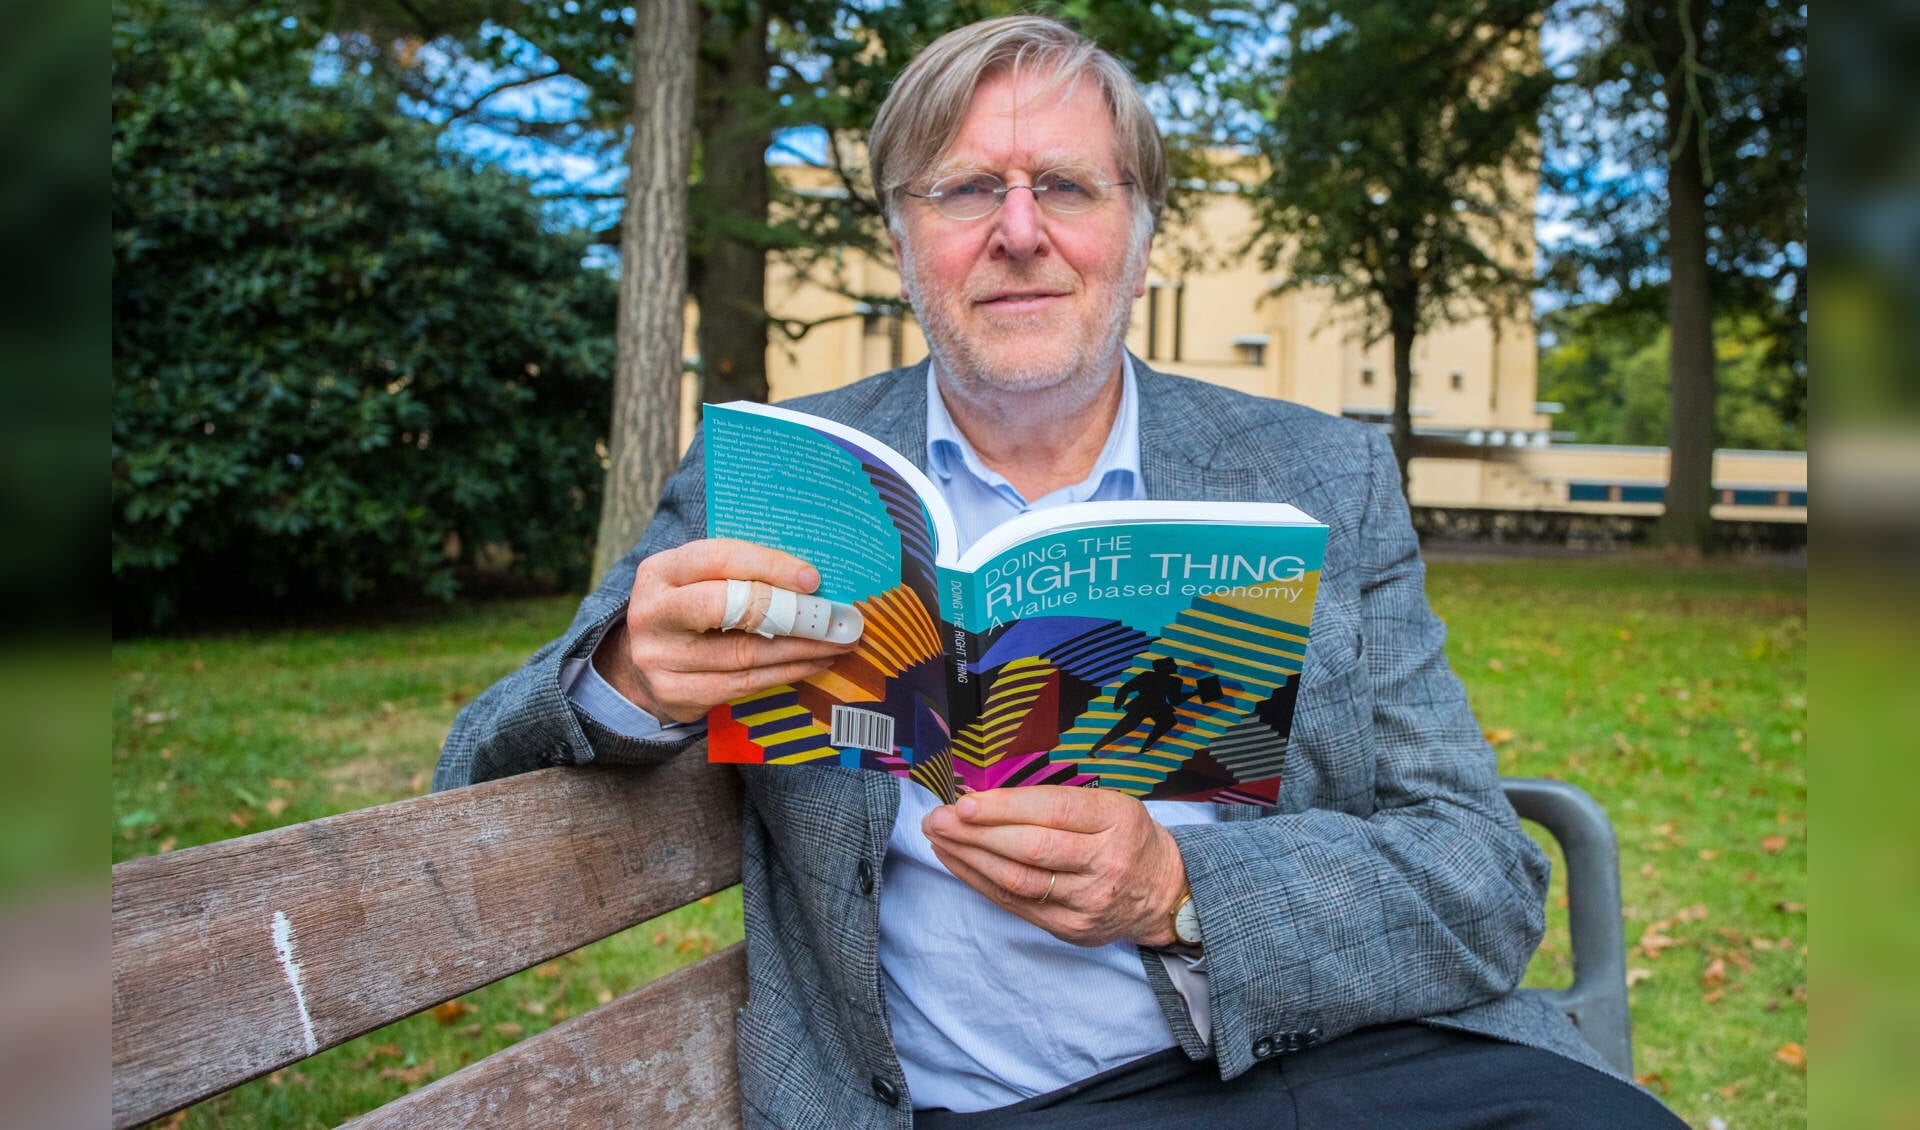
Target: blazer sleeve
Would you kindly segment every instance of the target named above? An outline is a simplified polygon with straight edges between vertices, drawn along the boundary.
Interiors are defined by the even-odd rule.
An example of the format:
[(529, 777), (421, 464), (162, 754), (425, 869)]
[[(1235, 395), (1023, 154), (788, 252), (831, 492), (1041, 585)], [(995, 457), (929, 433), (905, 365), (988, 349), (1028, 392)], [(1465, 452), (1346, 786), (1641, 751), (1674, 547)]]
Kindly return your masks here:
[(588, 657), (610, 626), (626, 612), (636, 566), (647, 556), (705, 536), (705, 488), (701, 438), (698, 434), (666, 488), (640, 543), (617, 562), (584, 601), (564, 635), (539, 649), (522, 667), (493, 685), (460, 711), (442, 748), (432, 785), (438, 791), (551, 766), (601, 762), (619, 764), (656, 764), (682, 751), (696, 739), (662, 742), (637, 741), (605, 728), (571, 704), (560, 683), (561, 670), (568, 660)]
[(1289, 771), (1299, 755), (1310, 762), (1314, 798), (1304, 810), (1218, 824), (1174, 827), (1205, 937), (1214, 1051), (1229, 1079), (1269, 1056), (1322, 1042), (1363, 1026), (1446, 1013), (1511, 992), (1544, 930), (1545, 856), (1522, 831), (1497, 779), (1495, 760), (1442, 653), (1446, 630), (1427, 604), (1422, 563), (1390, 446), (1370, 433), (1365, 503), (1343, 567), (1354, 573), (1332, 586), (1324, 575), (1309, 662), (1296, 715)]

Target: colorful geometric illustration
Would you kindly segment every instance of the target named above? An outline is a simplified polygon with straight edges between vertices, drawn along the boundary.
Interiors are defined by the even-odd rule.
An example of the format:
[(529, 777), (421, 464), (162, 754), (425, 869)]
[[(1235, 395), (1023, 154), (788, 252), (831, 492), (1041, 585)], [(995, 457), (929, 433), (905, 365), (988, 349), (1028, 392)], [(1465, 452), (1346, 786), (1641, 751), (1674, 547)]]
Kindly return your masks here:
[(995, 675), (979, 718), (962, 729), (951, 744), (952, 767), (962, 792), (1025, 784), (1083, 785), (1092, 783), (1067, 765), (1054, 763), (1048, 756), (1058, 738), (1060, 673), (1052, 663), (1037, 657), (1025, 657), (1003, 665)]
[[(1291, 714), (1291, 696), (1279, 693), (1298, 678), (1308, 636), (1307, 627), (1262, 615), (1227, 599), (1201, 597), (1164, 628), (1162, 637), (1136, 656), (1118, 677), (1103, 685), (1090, 706), (1066, 728), (1051, 757), (1099, 780), (1100, 785), (1155, 799), (1202, 799), (1233, 803), (1272, 804), (1277, 797), (1279, 767)], [(1261, 707), (1284, 702), (1285, 716)]]
[(785, 685), (714, 708), (709, 714), (709, 760), (738, 763), (795, 764), (817, 761), (859, 765), (858, 750), (847, 755), (829, 743), (834, 705), (880, 704), (894, 695), (927, 697), (928, 692), (944, 696), (943, 687), (914, 686), (928, 679), (942, 680), (940, 630), (918, 596), (903, 585), (856, 604), (866, 621), (860, 643), (829, 670), (795, 685)]

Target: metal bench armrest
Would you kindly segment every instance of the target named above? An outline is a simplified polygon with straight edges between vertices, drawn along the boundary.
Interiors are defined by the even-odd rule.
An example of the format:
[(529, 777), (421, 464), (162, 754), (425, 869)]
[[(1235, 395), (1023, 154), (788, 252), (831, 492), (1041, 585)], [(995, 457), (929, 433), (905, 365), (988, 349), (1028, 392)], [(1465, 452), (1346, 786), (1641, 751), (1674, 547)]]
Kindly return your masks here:
[(1574, 977), (1570, 988), (1538, 991), (1568, 1013), (1585, 1039), (1622, 1073), (1632, 1076), (1632, 1050), (1625, 966), (1626, 959), (1617, 842), (1605, 810), (1586, 792), (1566, 782), (1528, 778), (1502, 778), (1505, 793), (1520, 817), (1545, 827), (1562, 847), (1566, 864)]

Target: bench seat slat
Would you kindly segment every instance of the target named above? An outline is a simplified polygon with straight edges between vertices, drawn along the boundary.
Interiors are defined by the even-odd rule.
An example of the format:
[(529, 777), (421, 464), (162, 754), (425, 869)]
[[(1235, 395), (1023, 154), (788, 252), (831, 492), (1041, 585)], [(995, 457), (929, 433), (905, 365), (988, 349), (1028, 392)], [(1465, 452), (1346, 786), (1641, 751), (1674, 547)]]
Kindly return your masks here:
[(659, 770), (552, 769), (117, 865), (113, 870), (113, 1080), (115, 1125), (157, 1117), (739, 882), (740, 797), (737, 775), (728, 767), (708, 765), (698, 745)]
[(520, 1042), (345, 1125), (356, 1130), (409, 1130), (422, 1126), (492, 1126), (573, 1128), (594, 1126), (673, 1127), (683, 1130), (737, 1128), (740, 1124), (735, 1046), (735, 1013), (745, 1003), (745, 947), (739, 943), (635, 991)]

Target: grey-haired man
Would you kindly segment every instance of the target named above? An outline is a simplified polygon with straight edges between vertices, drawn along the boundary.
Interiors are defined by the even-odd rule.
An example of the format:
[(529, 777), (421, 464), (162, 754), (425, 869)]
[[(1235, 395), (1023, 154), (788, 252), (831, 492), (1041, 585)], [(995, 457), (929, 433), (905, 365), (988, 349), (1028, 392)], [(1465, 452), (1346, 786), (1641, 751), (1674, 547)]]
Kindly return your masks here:
[[(765, 1126), (1677, 1126), (1657, 1101), (1615, 1077), (1555, 1010), (1512, 992), (1541, 934), (1546, 866), (1501, 795), (1491, 755), (1447, 664), (1391, 452), (1372, 431), (1307, 410), (1155, 373), (1125, 354), (1123, 342), (1168, 181), (1159, 135), (1132, 79), (1115, 60), (1059, 23), (1016, 16), (966, 27), (937, 40), (901, 74), (870, 134), (871, 165), (906, 292), (930, 341), (930, 361), (799, 402), (920, 457), (971, 538), (1021, 510), (1090, 498), (1239, 498), (1292, 502), (1330, 525), (1329, 547), (1279, 804), (1269, 811), (1140, 801), (1111, 791), (1034, 787), (975, 793), (949, 805), (892, 776), (829, 767), (747, 770), (744, 860), (750, 996), (738, 1020), (744, 1121)], [(444, 748), (435, 787), (450, 787), (564, 760), (651, 764), (683, 753), (709, 706), (824, 670), (841, 646), (720, 631), (729, 577), (811, 591), (819, 579), (806, 563), (754, 545), (705, 539), (701, 447), (696, 441), (642, 542), (584, 604), (568, 634), (466, 708)]]

